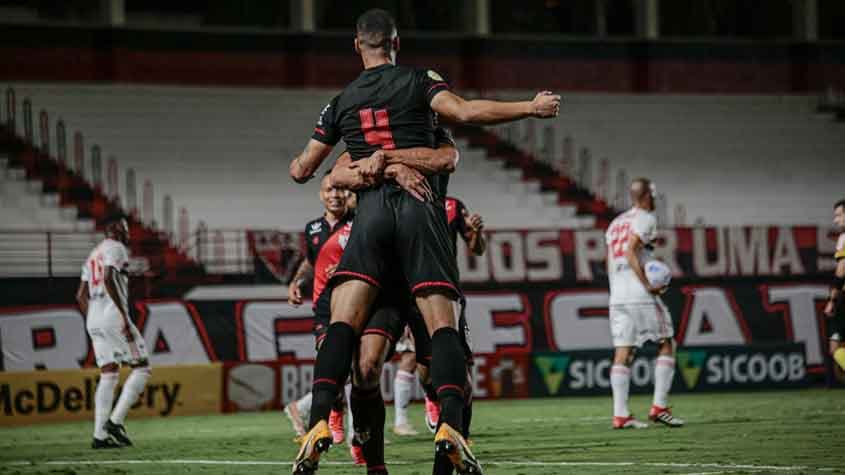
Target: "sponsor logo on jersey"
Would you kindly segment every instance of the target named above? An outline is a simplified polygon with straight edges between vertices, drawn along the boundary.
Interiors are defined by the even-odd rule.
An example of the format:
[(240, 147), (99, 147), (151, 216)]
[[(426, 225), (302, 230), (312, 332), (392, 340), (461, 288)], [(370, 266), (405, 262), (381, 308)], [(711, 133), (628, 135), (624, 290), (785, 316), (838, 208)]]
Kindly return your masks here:
[(321, 221), (312, 222), (309, 228), (309, 234), (315, 234), (321, 232), (322, 228), (322, 223)]

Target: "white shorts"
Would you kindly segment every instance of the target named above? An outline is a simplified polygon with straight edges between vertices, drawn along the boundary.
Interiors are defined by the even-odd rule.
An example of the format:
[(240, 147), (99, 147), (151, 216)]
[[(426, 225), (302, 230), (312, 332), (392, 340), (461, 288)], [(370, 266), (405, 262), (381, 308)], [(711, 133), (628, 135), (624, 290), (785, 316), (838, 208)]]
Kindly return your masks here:
[(122, 319), (117, 312), (90, 312), (86, 324), (86, 328), (92, 342), (97, 366), (102, 367), (111, 363), (136, 365), (142, 360), (149, 359), (144, 340), (134, 324), (129, 321), (129, 330), (133, 337), (133, 341), (128, 341), (123, 332), (123, 326)]
[(410, 331), (408, 327), (406, 326), (402, 337), (398, 341), (395, 346), (395, 353), (399, 354), (404, 353), (413, 353), (416, 351), (413, 339)]
[(609, 306), (609, 316), (612, 338), (614, 347), (640, 347), (647, 341), (657, 342), (674, 336), (674, 329), (670, 313), (661, 299), (655, 298), (653, 302), (647, 303), (617, 304)]

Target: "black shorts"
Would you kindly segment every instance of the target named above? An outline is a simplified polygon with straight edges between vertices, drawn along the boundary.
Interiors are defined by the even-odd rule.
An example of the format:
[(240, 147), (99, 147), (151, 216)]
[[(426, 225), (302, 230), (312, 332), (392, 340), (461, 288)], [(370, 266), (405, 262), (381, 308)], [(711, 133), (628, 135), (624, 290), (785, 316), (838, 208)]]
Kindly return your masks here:
[[(368, 320), (363, 329), (362, 335), (375, 334), (384, 336), (388, 339), (390, 346), (388, 359), (393, 355), (396, 343), (404, 332), (405, 323), (407, 319), (404, 315), (407, 310), (408, 298), (400, 298), (401, 294), (385, 292), (378, 297), (371, 311)], [(314, 319), (313, 332), (316, 342), (316, 347), (318, 351), (326, 335), (330, 322), (330, 307), (332, 287), (330, 286), (323, 291), (314, 307)], [(407, 296), (407, 292), (403, 287), (402, 292)]]
[(401, 272), (411, 294), (426, 290), (438, 290), (445, 291), (455, 298), (459, 298), (458, 273), (453, 247), (450, 241), (444, 202), (440, 201), (422, 203), (394, 184), (386, 184), (376, 188), (359, 192), (356, 216), (349, 239), (340, 263), (333, 277), (334, 281), (345, 279), (360, 279), (384, 290), (391, 282), (391, 274), (397, 270)]
[[(408, 324), (413, 335), (416, 354), (417, 363), (427, 367), (430, 366), (432, 352), (431, 339), (422, 316), (414, 304)], [(462, 298), (460, 303), (461, 309), (459, 320), (459, 333), (465, 354), (467, 365), (471, 366), (474, 362), (471, 346), (470, 333), (465, 314), (466, 301)]]

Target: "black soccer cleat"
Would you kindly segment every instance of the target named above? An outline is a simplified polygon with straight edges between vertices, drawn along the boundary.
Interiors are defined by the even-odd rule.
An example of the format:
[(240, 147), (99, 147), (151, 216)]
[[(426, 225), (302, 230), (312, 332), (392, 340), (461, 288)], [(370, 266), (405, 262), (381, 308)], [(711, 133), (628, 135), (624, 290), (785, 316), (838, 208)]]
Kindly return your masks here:
[(104, 426), (105, 431), (116, 441), (123, 446), (132, 446), (133, 444), (129, 438), (125, 428), (122, 424), (116, 424), (109, 420), (107, 420)]
[(122, 447), (119, 443), (114, 440), (114, 439), (110, 437), (105, 439), (101, 439), (93, 438), (92, 445), (91, 443), (91, 448), (96, 450), (101, 449), (118, 449)]

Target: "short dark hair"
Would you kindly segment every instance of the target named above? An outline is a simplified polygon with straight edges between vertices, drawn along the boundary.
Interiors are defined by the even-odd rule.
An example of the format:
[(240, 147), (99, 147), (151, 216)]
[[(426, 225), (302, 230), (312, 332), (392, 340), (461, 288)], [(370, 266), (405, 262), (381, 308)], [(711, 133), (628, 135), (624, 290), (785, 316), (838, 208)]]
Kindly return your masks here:
[(356, 35), (361, 42), (368, 47), (375, 49), (382, 48), (386, 52), (392, 51), (392, 36), (396, 28), (396, 23), (392, 15), (384, 9), (369, 9), (357, 18), (356, 25)]
[(128, 218), (122, 213), (112, 213), (104, 218), (102, 224), (107, 227), (118, 223), (123, 220)]
[(845, 207), (845, 199), (842, 199), (835, 203), (833, 209), (835, 210), (840, 207)]

